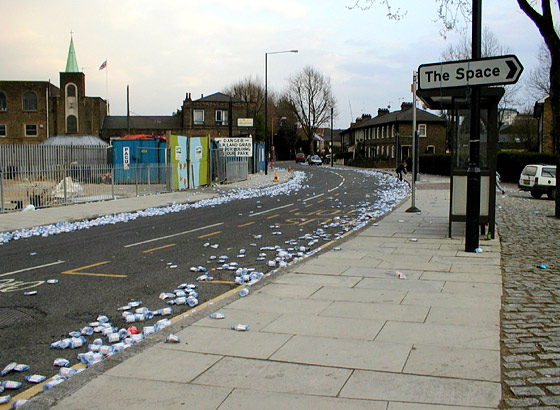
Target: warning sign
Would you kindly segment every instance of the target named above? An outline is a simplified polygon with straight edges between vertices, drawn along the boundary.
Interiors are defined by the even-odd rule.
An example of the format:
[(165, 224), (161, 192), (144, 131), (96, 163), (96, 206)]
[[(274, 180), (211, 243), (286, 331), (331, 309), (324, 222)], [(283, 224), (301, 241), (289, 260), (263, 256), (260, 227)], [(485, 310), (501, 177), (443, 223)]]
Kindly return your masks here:
[(252, 138), (217, 138), (215, 139), (219, 144), (220, 148), (224, 149), (226, 156), (252, 157)]

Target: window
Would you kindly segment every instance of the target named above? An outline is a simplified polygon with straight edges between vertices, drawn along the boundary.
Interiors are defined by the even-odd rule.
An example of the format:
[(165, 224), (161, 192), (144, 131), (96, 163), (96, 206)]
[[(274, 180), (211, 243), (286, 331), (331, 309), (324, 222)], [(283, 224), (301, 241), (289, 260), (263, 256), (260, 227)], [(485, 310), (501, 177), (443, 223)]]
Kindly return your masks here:
[(7, 98), (6, 94), (2, 91), (0, 91), (0, 111), (6, 111), (7, 109)]
[(216, 125), (228, 125), (228, 110), (216, 110)]
[(75, 97), (76, 95), (76, 86), (73, 84), (68, 84), (66, 90), (66, 95), (69, 97)]
[(0, 124), (0, 137), (6, 137), (7, 135), (7, 128), (6, 124)]
[(418, 127), (418, 133), (419, 137), (426, 137), (427, 135), (427, 128), (426, 124), (419, 124)]
[(25, 124), (25, 136), (30, 137), (36, 137), (37, 135), (37, 125), (35, 124)]
[(195, 125), (203, 125), (204, 123), (204, 110), (202, 109), (197, 109), (193, 110), (193, 121)]
[(428, 145), (426, 149), (426, 153), (430, 154), (434, 154), (435, 152), (435, 146), (433, 145)]
[(37, 96), (34, 92), (30, 91), (27, 92), (23, 94), (23, 110), (26, 111), (37, 111), (38, 109)]
[(395, 158), (395, 147), (393, 144), (391, 151), (391, 158)]
[(77, 120), (76, 116), (72, 115), (69, 115), (66, 120), (66, 123), (67, 133), (77, 133), (78, 131), (77, 124)]

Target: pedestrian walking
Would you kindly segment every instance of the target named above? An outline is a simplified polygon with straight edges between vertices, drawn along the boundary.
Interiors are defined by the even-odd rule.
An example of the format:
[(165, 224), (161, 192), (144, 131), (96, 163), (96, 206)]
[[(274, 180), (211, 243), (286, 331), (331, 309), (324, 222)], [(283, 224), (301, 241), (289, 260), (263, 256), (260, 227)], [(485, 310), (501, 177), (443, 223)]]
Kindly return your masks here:
[(403, 180), (403, 171), (406, 175), (407, 173), (407, 168), (406, 170), (407, 163), (405, 162), (404, 164), (400, 164), (396, 169), (396, 172), (400, 182), (401, 181)]
[(501, 181), (502, 182), (500, 174), (496, 171), (496, 188), (500, 190), (502, 194), (505, 194), (505, 190), (504, 189), (501, 185)]

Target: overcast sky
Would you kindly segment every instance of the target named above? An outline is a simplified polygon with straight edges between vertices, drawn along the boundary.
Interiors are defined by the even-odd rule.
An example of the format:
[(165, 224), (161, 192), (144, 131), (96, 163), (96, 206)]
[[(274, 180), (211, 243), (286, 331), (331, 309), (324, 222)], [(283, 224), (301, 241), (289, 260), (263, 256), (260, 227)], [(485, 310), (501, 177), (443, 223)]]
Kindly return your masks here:
[[(337, 101), (338, 116), (334, 127), (347, 129), (352, 119), (364, 113), (377, 115), (377, 108), (391, 106), (391, 111), (399, 109), (401, 101), (412, 101), (410, 90), (413, 72), (420, 64), (440, 61), (442, 52), (450, 45), (458, 42), (459, 34), (451, 32), (445, 40), (439, 33), (442, 25), (436, 19), (438, 3), (434, 0), (393, 0), (394, 7), (407, 11), (405, 18), (399, 21), (387, 20), (383, 6), (375, 6), (367, 11), (347, 9), (353, 0), (95, 0), (0, 0), (3, 18), (0, 27), (0, 48), (2, 57), (0, 80), (49, 80), (59, 86), (59, 72), (64, 70), (72, 31), (78, 64), (86, 76), (86, 95), (108, 98), (112, 115), (126, 115), (126, 85), (130, 86), (131, 113), (138, 115), (169, 115), (181, 106), (187, 92), (191, 92), (194, 99), (217, 92), (248, 76), (259, 77), (264, 84), (264, 53), (298, 48), (299, 54), (268, 55), (268, 90), (282, 91), (288, 78), (310, 64), (330, 78)], [(518, 56), (525, 68), (522, 78), (536, 65), (535, 58), (541, 39), (536, 27), (520, 9), (515, 0), (483, 0), (483, 24), (493, 32), (500, 43)], [(99, 67), (107, 58), (107, 69), (99, 72)]]

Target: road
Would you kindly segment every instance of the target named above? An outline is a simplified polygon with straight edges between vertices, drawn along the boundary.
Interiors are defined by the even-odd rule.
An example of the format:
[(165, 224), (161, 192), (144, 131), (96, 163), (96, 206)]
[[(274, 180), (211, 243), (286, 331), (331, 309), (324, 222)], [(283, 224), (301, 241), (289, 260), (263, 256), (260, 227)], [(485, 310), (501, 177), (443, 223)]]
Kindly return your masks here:
[[(25, 374), (53, 375), (59, 370), (52, 365), (55, 358), (63, 357), (77, 364), (77, 353), (87, 352), (87, 345), (81, 348), (61, 350), (48, 348), (51, 343), (67, 337), (70, 331), (79, 331), (101, 315), (107, 315), (114, 327), (125, 328), (129, 327), (117, 309), (135, 300), (153, 311), (166, 307), (166, 301), (158, 299), (161, 292), (172, 292), (181, 284), (197, 284), (200, 304), (238, 286), (234, 281), (236, 267), (244, 267), (265, 273), (277, 267), (269, 264), (278, 257), (277, 249), (283, 248), (295, 257), (307, 255), (319, 247), (336, 239), (345, 232), (384, 212), (380, 208), (394, 199), (391, 193), (403, 191), (403, 186), (397, 186), (394, 177), (389, 184), (386, 178), (353, 170), (297, 165), (295, 169), (305, 171), (306, 177), (301, 188), (284, 195), (267, 195), (157, 216), (46, 237), (38, 237), (14, 241), (0, 247), (0, 368), (11, 362), (28, 364), (33, 368), (26, 374), (10, 372), (9, 380), (23, 381)], [(205, 267), (213, 281), (196, 281), (202, 273), (190, 268)], [(175, 305), (173, 309), (173, 317), (190, 309), (188, 305)], [(140, 329), (162, 318), (157, 316), (149, 321), (131, 323)], [(89, 344), (100, 335), (86, 337)], [(48, 284), (48, 279), (58, 279), (58, 284)], [(38, 291), (35, 295), (26, 296), (25, 292)], [(25, 381), (22, 390), (30, 385)]]

